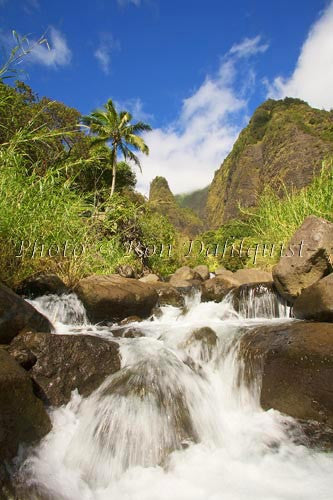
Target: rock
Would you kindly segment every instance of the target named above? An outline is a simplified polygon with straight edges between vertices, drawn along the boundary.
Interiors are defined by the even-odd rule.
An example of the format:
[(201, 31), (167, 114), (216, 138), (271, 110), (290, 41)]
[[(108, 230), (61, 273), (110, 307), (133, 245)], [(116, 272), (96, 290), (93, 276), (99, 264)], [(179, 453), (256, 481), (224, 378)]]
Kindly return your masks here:
[(51, 430), (51, 424), (49, 418), (43, 406), (42, 401), (35, 396), (31, 379), (24, 369), (20, 367), (12, 357), (5, 350), (0, 350), (0, 463), (11, 460), (17, 453), (19, 445), (24, 443), (29, 445), (34, 443), (39, 440)]
[(130, 316), (126, 318), (119, 322), (119, 325), (124, 326), (134, 322), (141, 322), (142, 320), (143, 319), (137, 316)]
[(196, 351), (199, 347), (199, 356), (200, 360), (204, 362), (208, 362), (212, 357), (212, 355), (217, 343), (217, 336), (215, 332), (211, 328), (207, 327), (202, 327), (192, 332), (190, 336), (187, 340), (185, 344), (185, 348), (189, 349), (189, 353), (191, 356), (191, 350), (194, 348)]
[(300, 319), (333, 322), (333, 274), (330, 275), (320, 280), (311, 286), (305, 289), (298, 297), (294, 303), (293, 307), (293, 311), (296, 318)]
[(185, 298), (181, 291), (176, 288), (169, 283), (160, 282), (150, 284), (154, 288), (158, 295), (158, 303), (160, 306), (171, 305), (175, 307), (183, 307), (185, 304)]
[(88, 317), (92, 322), (98, 322), (119, 321), (129, 316), (134, 315), (144, 318), (149, 316), (158, 299), (158, 296), (154, 288), (147, 284), (134, 279), (123, 278), (116, 275), (94, 275), (80, 280), (75, 290), (78, 296), (83, 303), (86, 309)]
[(8, 344), (21, 330), (28, 329), (49, 333), (54, 329), (48, 319), (37, 311), (37, 310), (7, 287), (0, 283), (0, 344)]
[(222, 301), (229, 291), (239, 286), (239, 282), (232, 277), (217, 276), (208, 280), (203, 283), (201, 288), (202, 292), (201, 300), (204, 302), (213, 301), (218, 302)]
[(182, 292), (180, 293), (185, 293), (185, 294), (194, 290), (195, 289), (200, 289), (203, 280), (199, 279), (186, 280), (179, 278), (175, 277), (170, 284), (176, 288)]
[(171, 284), (176, 286), (177, 283), (186, 281), (197, 280), (202, 280), (201, 275), (192, 269), (188, 266), (183, 266), (175, 271), (175, 272), (171, 277), (169, 281), (170, 283)]
[(119, 338), (137, 338), (145, 336), (144, 332), (143, 332), (138, 328), (132, 327), (126, 326), (128, 327), (122, 327), (112, 330), (114, 337)]
[(195, 267), (194, 266), (193, 271), (198, 274), (200, 274), (199, 275), (203, 281), (204, 281), (210, 278), (210, 274), (209, 269), (207, 265), (199, 265)]
[(60, 295), (65, 294), (69, 292), (68, 288), (58, 276), (54, 274), (41, 274), (36, 276), (32, 276), (26, 279), (20, 284), (16, 290), (18, 294), (26, 296), (30, 298), (35, 298), (43, 295), (50, 294)]
[(159, 282), (160, 280), (159, 276), (158, 276), (155, 274), (149, 274), (139, 279), (139, 281), (147, 283), (152, 283)]
[(237, 280), (240, 285), (249, 283), (271, 282), (273, 280), (271, 272), (264, 271), (259, 269), (252, 268), (250, 269), (242, 269), (238, 270), (233, 274), (233, 278)]
[(218, 276), (229, 277), (233, 277), (234, 273), (231, 271), (221, 267), (215, 270), (215, 275)]
[(304, 221), (300, 228), (296, 231), (288, 245), (288, 249), (285, 256), (283, 256), (273, 270), (273, 277), (275, 285), (280, 294), (291, 303), (307, 288), (328, 274), (332, 271), (332, 266), (330, 260), (330, 255), (332, 251), (333, 239), (333, 224), (324, 219), (313, 216), (309, 216)]
[(245, 360), (246, 371), (245, 376), (249, 382), (262, 376), (262, 383), (260, 399), (261, 404), (264, 409), (273, 408), (298, 419), (314, 420), (325, 423), (333, 428), (333, 325), (329, 323), (318, 323), (293, 321), (280, 324), (259, 326), (252, 329), (242, 337), (240, 353)]
[(70, 399), (72, 390), (77, 389), (82, 396), (87, 396), (93, 391), (110, 375), (120, 369), (119, 347), (117, 343), (97, 337), (86, 335), (54, 335), (38, 333), (25, 332), (14, 339), (8, 351), (12, 357), (24, 366), (28, 358), (35, 361), (28, 366), (29, 374), (38, 389), (38, 394), (45, 403), (55, 406), (66, 404)]
[(135, 278), (137, 277), (135, 269), (132, 266), (128, 265), (124, 265), (119, 267), (118, 267), (117, 271), (119, 275), (120, 276), (126, 278)]

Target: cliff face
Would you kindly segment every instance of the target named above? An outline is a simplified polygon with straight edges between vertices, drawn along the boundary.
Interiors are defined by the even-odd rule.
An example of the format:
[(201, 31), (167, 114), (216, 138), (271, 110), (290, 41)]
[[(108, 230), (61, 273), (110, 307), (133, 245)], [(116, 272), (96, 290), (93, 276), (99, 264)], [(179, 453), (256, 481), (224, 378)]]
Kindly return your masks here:
[(208, 227), (215, 228), (228, 221), (239, 216), (239, 206), (246, 208), (255, 206), (258, 195), (268, 184), (281, 190), (281, 180), (287, 188), (301, 188), (309, 184), (315, 174), (320, 170), (323, 159), (328, 155), (333, 153), (333, 112), (323, 111), (311, 108), (308, 104), (298, 99), (287, 98), (279, 101), (269, 100), (258, 107), (248, 125), (240, 134), (231, 152), (216, 172), (208, 193), (206, 208), (206, 218)]
[(191, 210), (203, 221), (205, 217), (205, 212), (209, 187), (209, 185), (203, 189), (184, 194), (176, 195), (175, 194), (175, 198), (180, 207), (187, 208)]
[(170, 189), (167, 180), (163, 177), (157, 177), (151, 182), (149, 196), (149, 205), (155, 210), (168, 218), (171, 223), (183, 234), (192, 238), (203, 231), (203, 224), (196, 214), (189, 209), (180, 207)]

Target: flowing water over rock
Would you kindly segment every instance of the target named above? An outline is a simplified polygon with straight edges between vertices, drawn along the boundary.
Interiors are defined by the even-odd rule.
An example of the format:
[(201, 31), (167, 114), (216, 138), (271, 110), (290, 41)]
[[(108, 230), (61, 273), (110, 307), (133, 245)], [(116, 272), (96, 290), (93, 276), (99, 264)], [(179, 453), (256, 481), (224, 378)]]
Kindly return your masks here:
[(273, 410), (264, 412), (259, 406), (260, 376), (248, 382), (238, 348), (238, 341), (247, 326), (289, 320), (290, 311), (284, 306), (278, 307), (279, 318), (275, 318), (277, 309), (274, 294), (266, 293), (251, 304), (252, 297), (243, 298), (238, 314), (233, 307), (231, 295), (220, 303), (201, 303), (199, 294), (187, 298), (185, 310), (166, 305), (159, 316), (133, 325), (144, 334), (139, 338), (119, 338), (113, 336), (119, 327), (89, 325), (80, 302), (74, 295), (58, 297), (50, 296), (38, 299), (32, 303), (54, 321), (58, 333), (98, 335), (119, 342), (122, 360), (122, 369), (111, 376), (89, 397), (85, 399), (75, 392), (69, 404), (52, 411), (53, 430), (31, 454), (21, 469), (21, 476), (39, 492), (34, 498), (58, 500), (268, 500), (330, 500), (333, 495), (333, 458), (331, 454), (312, 451), (294, 442), (293, 433), (299, 433), (294, 420)]

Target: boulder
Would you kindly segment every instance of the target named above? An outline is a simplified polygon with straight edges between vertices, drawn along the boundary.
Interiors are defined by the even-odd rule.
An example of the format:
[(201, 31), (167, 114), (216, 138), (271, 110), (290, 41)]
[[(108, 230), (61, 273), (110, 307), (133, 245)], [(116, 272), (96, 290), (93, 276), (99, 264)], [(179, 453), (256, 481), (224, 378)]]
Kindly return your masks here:
[(249, 269), (240, 269), (233, 273), (233, 278), (237, 280), (240, 285), (250, 283), (270, 282), (273, 280), (272, 273), (258, 269), (251, 268)]
[(246, 367), (245, 378), (250, 383), (257, 379), (261, 382), (261, 389), (260, 402), (264, 409), (273, 408), (295, 418), (323, 422), (333, 428), (333, 323), (319, 323), (291, 321), (281, 324), (257, 326), (246, 333), (241, 340), (240, 355), (244, 358)]
[(231, 271), (221, 267), (215, 270), (215, 275), (218, 276), (229, 277), (233, 277), (233, 274), (235, 274)]
[(111, 374), (120, 369), (120, 362), (119, 347), (117, 343), (97, 337), (86, 335), (54, 335), (39, 333), (24, 332), (14, 339), (8, 350), (9, 354), (19, 363), (26, 368), (35, 384), (39, 396), (47, 404), (58, 406), (69, 402), (73, 389), (77, 389), (81, 395), (87, 396), (97, 388)]
[[(170, 305), (176, 307), (183, 307), (185, 304), (185, 299), (184, 294), (182, 294), (180, 290), (170, 284), (171, 283), (160, 282), (150, 284), (155, 290), (158, 295), (158, 304), (161, 306)], [(189, 286), (188, 282), (186, 286)]]
[(40, 275), (30, 277), (26, 279), (18, 286), (16, 290), (18, 294), (26, 296), (30, 298), (35, 298), (43, 295), (50, 294), (60, 295), (64, 294), (69, 293), (69, 289), (57, 275), (53, 274), (38, 274)]
[(8, 344), (21, 330), (28, 329), (50, 333), (53, 329), (53, 328), (49, 320), (23, 299), (6, 286), (0, 283), (0, 344)]
[(215, 348), (217, 344), (217, 336), (213, 329), (209, 327), (203, 327), (197, 329), (193, 331), (187, 340), (184, 347), (188, 349), (190, 356), (192, 353), (192, 349), (194, 350), (195, 354), (199, 357), (200, 361), (207, 362), (211, 359)]
[(332, 265), (330, 259), (333, 243), (333, 224), (324, 219), (313, 216), (309, 216), (304, 221), (300, 228), (296, 231), (288, 245), (287, 249), (284, 256), (280, 260), (273, 270), (273, 277), (275, 285), (280, 294), (292, 304), (302, 291), (330, 273), (332, 270)]
[(202, 293), (201, 300), (204, 302), (212, 301), (219, 302), (227, 295), (230, 290), (239, 286), (239, 282), (232, 277), (225, 277), (220, 275), (205, 281), (202, 285), (201, 289)]
[(200, 274), (199, 275), (203, 281), (204, 281), (210, 278), (210, 274), (209, 269), (207, 265), (199, 265), (195, 267), (194, 266), (193, 271), (198, 274)]
[(51, 424), (49, 418), (44, 408), (42, 401), (34, 394), (32, 381), (29, 376), (6, 351), (0, 348), (0, 463), (11, 460), (17, 453), (20, 444), (32, 444), (39, 440), (51, 430)]
[(139, 281), (147, 283), (152, 283), (159, 282), (160, 280), (159, 276), (155, 274), (148, 274), (139, 279)]
[(333, 274), (332, 274), (320, 280), (311, 286), (305, 289), (298, 297), (295, 301), (293, 307), (294, 314), (296, 318), (310, 320), (333, 322)]
[(85, 306), (88, 317), (92, 322), (102, 322), (119, 321), (129, 316), (135, 315), (144, 318), (149, 316), (158, 299), (157, 293), (153, 287), (146, 283), (143, 283), (135, 279), (125, 278), (115, 275), (94, 275), (80, 280), (75, 290), (76, 293)]
[(192, 269), (188, 266), (183, 266), (175, 271), (175, 272), (171, 277), (169, 281), (171, 285), (177, 286), (177, 283), (182, 282), (184, 282), (194, 280), (202, 280), (201, 275)]
[[(265, 282), (261, 283), (254, 283), (244, 284), (233, 290), (233, 303), (234, 309), (244, 317), (247, 318), (260, 318), (258, 317), (275, 318), (280, 317), (281, 306), (287, 306), (287, 303), (278, 294), (274, 286), (273, 282)], [(283, 316), (285, 311), (283, 307)]]

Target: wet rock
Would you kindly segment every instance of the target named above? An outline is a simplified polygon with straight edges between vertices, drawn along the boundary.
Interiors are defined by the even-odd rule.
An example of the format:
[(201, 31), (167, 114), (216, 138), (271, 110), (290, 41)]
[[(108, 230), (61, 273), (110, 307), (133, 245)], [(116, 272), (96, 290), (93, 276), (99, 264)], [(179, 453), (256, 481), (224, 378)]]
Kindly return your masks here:
[(258, 326), (247, 332), (241, 339), (241, 356), (246, 360), (246, 367), (245, 378), (250, 382), (257, 378), (262, 379), (260, 401), (264, 409), (273, 408), (295, 418), (323, 422), (333, 428), (333, 325), (329, 323), (319, 323), (294, 321), (281, 324)]
[(120, 328), (114, 329), (112, 331), (113, 336), (117, 338), (136, 338), (145, 336), (143, 331), (138, 328), (130, 327), (124, 327)]
[(199, 275), (203, 281), (204, 281), (210, 278), (210, 274), (209, 269), (207, 265), (199, 265), (195, 267), (194, 266), (193, 271), (198, 274), (200, 274)]
[(18, 294), (26, 296), (30, 298), (34, 298), (48, 294), (52, 294), (59, 295), (66, 294), (70, 291), (68, 288), (58, 276), (54, 274), (38, 274), (40, 275), (30, 277), (26, 279), (18, 286), (17, 291)]
[[(158, 303), (160, 306), (171, 305), (175, 307), (182, 307), (185, 305), (185, 301), (184, 294), (174, 286), (169, 283), (161, 282), (156, 283), (152, 283), (151, 285), (158, 294)], [(187, 284), (187, 288), (191, 288), (188, 283)]]
[(126, 318), (119, 322), (119, 325), (124, 326), (134, 322), (141, 322), (142, 320), (143, 319), (137, 316), (130, 316)]
[(28, 329), (50, 333), (53, 329), (52, 325), (46, 317), (41, 314), (33, 307), (28, 303), (3, 284), (0, 284), (0, 344), (7, 344), (24, 329)]
[(296, 231), (288, 245), (285, 255), (280, 260), (273, 270), (273, 276), (274, 282), (279, 293), (291, 303), (307, 288), (330, 273), (333, 269), (329, 258), (332, 252), (333, 240), (333, 224), (324, 219), (313, 216), (309, 216), (304, 221), (300, 228)]
[(298, 297), (294, 303), (293, 308), (294, 314), (296, 318), (310, 320), (333, 322), (333, 274), (330, 275), (320, 280), (311, 286), (305, 289)]
[(198, 354), (200, 361), (207, 362), (211, 359), (215, 348), (217, 344), (217, 336), (213, 329), (209, 327), (203, 327), (193, 331), (190, 336), (187, 340), (184, 347), (188, 349), (190, 356), (193, 349), (199, 351)]
[(233, 298), (233, 303), (234, 309), (244, 317), (249, 318), (263, 317), (270, 318), (276, 318), (280, 316), (280, 309), (282, 305), (287, 306), (287, 303), (280, 297), (275, 288), (273, 282), (264, 282), (262, 283), (254, 283), (244, 284), (233, 290), (232, 294)]
[[(28, 369), (29, 374), (34, 382), (40, 396), (45, 403), (56, 406), (66, 404), (69, 400), (74, 389), (78, 389), (80, 394), (87, 396), (98, 387), (104, 381), (106, 377), (120, 369), (119, 347), (117, 343), (88, 335), (54, 335), (38, 333), (25, 332), (14, 339), (8, 351), (12, 357)], [(30, 362), (27, 367), (27, 360), (35, 360)]]
[(92, 322), (98, 322), (119, 321), (129, 316), (134, 315), (144, 318), (149, 316), (158, 299), (158, 295), (153, 287), (146, 283), (143, 283), (137, 280), (124, 278), (116, 275), (94, 275), (80, 280), (75, 290), (78, 296), (83, 303), (86, 309), (88, 317)]
[(270, 282), (273, 280), (271, 272), (264, 271), (259, 269), (250, 268), (252, 269), (240, 269), (233, 273), (233, 278), (238, 281), (240, 285), (250, 283)]
[(160, 281), (160, 279), (158, 275), (154, 274), (148, 274), (139, 279), (139, 281), (147, 283), (155, 283)]
[(37, 441), (50, 431), (51, 425), (49, 418), (44, 408), (42, 401), (34, 394), (32, 381), (24, 369), (18, 365), (16, 361), (4, 350), (0, 349), (0, 464), (6, 461), (10, 461), (17, 453), (19, 445), (24, 443), (29, 445)]
[(213, 301), (218, 302), (222, 301), (227, 294), (234, 288), (239, 287), (239, 282), (232, 277), (225, 277), (224, 275), (220, 275), (205, 281), (202, 285), (202, 295), (201, 300), (204, 302)]

